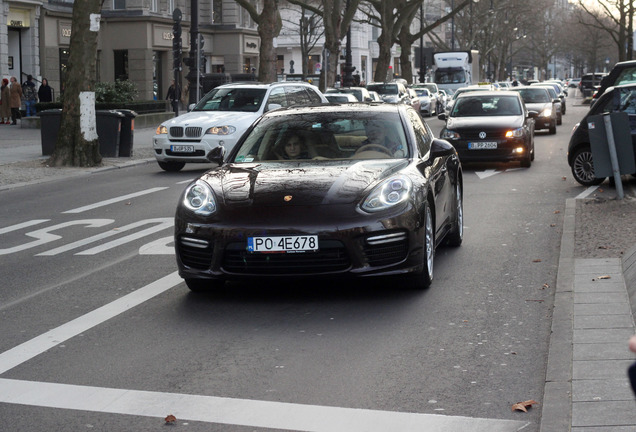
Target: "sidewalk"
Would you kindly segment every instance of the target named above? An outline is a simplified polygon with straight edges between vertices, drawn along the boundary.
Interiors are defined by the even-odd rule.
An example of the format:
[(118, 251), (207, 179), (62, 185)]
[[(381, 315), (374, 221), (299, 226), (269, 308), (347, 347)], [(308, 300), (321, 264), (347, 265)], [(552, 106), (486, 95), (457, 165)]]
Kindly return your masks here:
[[(636, 245), (620, 258), (586, 259), (576, 258), (575, 223), (577, 216), (577, 199), (567, 199), (565, 210), (550, 341), (544, 398), (541, 402), (542, 415), (540, 432), (619, 432), (636, 431), (636, 403), (625, 371), (636, 356), (627, 349), (628, 338), (635, 333), (634, 316), (636, 309)], [(151, 142), (155, 130), (151, 128), (135, 130), (132, 158), (105, 158), (103, 168), (21, 168), (25, 166), (39, 166), (46, 157), (41, 157), (41, 138), (39, 129), (22, 129), (18, 126), (0, 125), (0, 191), (70, 175), (84, 175), (88, 172), (120, 168), (145, 163), (154, 163)], [(636, 205), (636, 188), (632, 180), (625, 189), (625, 200), (631, 200), (628, 205)], [(3, 184), (3, 178), (13, 175), (27, 176), (21, 184)], [(614, 226), (606, 219), (617, 215), (603, 214), (603, 220), (594, 221), (601, 226)], [(628, 216), (627, 220), (617, 222), (636, 225)]]

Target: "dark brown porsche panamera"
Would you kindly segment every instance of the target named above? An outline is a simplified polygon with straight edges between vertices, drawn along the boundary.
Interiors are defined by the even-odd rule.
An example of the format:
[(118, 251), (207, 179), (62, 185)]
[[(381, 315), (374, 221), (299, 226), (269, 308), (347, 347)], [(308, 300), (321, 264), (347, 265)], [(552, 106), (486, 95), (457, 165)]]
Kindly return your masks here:
[(175, 219), (175, 246), (179, 273), (193, 291), (210, 289), (232, 279), (296, 277), (402, 276), (414, 287), (427, 287), (432, 282), (435, 248), (443, 242), (458, 247), (463, 239), (463, 184), (461, 167), (456, 151), (448, 142), (437, 139), (415, 110), (405, 105), (377, 104), (352, 104), (283, 109), (267, 113), (252, 126), (226, 158), (221, 148), (212, 151), (209, 158), (220, 165), (203, 174), (186, 188), (179, 202)]

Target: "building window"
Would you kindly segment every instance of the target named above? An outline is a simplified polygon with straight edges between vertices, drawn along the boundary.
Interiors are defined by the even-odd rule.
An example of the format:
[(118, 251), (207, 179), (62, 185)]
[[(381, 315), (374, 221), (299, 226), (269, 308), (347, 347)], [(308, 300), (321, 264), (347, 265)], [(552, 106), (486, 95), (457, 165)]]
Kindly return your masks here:
[(113, 9), (115, 10), (122, 9), (126, 9), (126, 0), (113, 0)]
[(114, 50), (114, 73), (115, 79), (122, 80), (128, 80), (128, 50)]
[(213, 10), (212, 19), (212, 23), (219, 24), (221, 24), (223, 20), (222, 7), (223, 0), (212, 0), (212, 6)]
[(284, 72), (284, 65), (285, 67), (284, 60), (284, 56), (282, 55), (277, 55), (277, 73), (283, 74)]
[(150, 11), (153, 12), (158, 12), (158, 0), (151, 0), (150, 3)]
[(167, 3), (167, 10), (169, 14), (172, 14), (175, 8), (175, 4), (174, 0), (168, 0)]

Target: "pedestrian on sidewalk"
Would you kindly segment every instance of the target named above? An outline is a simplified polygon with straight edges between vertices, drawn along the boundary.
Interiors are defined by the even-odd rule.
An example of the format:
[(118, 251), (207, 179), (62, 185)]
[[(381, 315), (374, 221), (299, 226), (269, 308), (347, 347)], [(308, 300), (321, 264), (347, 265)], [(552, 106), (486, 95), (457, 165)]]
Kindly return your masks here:
[(10, 105), (11, 111), (12, 125), (17, 125), (17, 119), (21, 118), (20, 109), (21, 105), (22, 89), (15, 76), (12, 76), (10, 79), (11, 84), (10, 87)]
[(174, 79), (173, 79), (167, 93), (166, 100), (170, 101), (173, 111), (177, 112), (179, 107), (179, 103), (181, 96), (181, 91), (180, 86), (176, 85)]
[(42, 81), (40, 86), (38, 90), (38, 98), (40, 102), (52, 102), (53, 98), (52, 93), (52, 88), (48, 85), (48, 81), (46, 78), (42, 78)]
[(35, 85), (32, 75), (29, 74), (26, 81), (22, 84), (23, 97), (25, 101), (26, 112), (26, 116), (28, 117), (36, 115), (35, 105), (37, 101), (37, 93)]
[(10, 124), (9, 120), (11, 116), (10, 99), (10, 91), (9, 80), (5, 78), (2, 79), (2, 84), (0, 88), (0, 124)]

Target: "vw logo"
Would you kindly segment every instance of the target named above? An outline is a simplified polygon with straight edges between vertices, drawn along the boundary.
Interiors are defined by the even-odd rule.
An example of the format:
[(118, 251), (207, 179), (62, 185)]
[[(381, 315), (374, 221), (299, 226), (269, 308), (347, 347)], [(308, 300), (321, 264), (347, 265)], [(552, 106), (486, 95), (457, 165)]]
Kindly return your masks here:
[(485, 139), (486, 137), (486, 132), (483, 132), (483, 131), (479, 133), (479, 138), (481, 139)]

